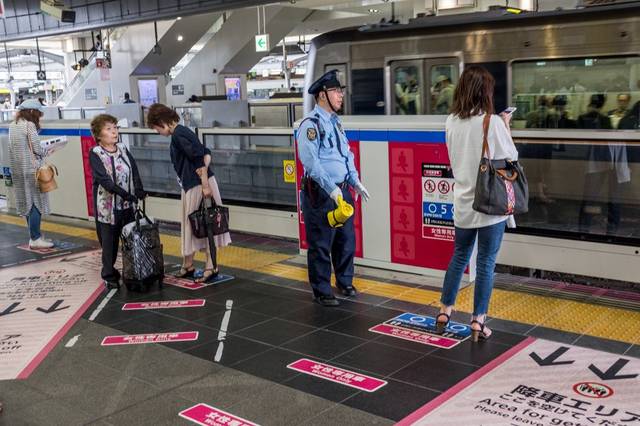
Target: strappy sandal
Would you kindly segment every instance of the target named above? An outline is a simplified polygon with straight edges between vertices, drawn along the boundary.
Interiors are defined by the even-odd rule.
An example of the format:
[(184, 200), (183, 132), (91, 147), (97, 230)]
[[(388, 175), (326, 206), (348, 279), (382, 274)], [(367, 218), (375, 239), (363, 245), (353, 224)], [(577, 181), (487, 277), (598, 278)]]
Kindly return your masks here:
[[(492, 333), (487, 327), (486, 329), (485, 324), (480, 322), (476, 320), (472, 320), (471, 324), (472, 332), (472, 341), (474, 342), (478, 342), (478, 340), (485, 340), (489, 339), (492, 334)], [(481, 329), (474, 329), (473, 326), (474, 323), (479, 325)], [(490, 332), (487, 334), (485, 331), (485, 329), (489, 330)]]
[(219, 273), (219, 269), (204, 269), (202, 277), (196, 279), (195, 282), (205, 284), (214, 282), (217, 277), (218, 277)]
[[(435, 324), (436, 328), (436, 333), (439, 334), (443, 334), (450, 321), (450, 315), (443, 312), (441, 312), (436, 316), (436, 320)], [(439, 321), (440, 316), (441, 317), (445, 317), (447, 321)]]
[(192, 265), (188, 267), (181, 266), (180, 270), (175, 274), (173, 275), (177, 278), (192, 278), (194, 275), (195, 271), (195, 267)]

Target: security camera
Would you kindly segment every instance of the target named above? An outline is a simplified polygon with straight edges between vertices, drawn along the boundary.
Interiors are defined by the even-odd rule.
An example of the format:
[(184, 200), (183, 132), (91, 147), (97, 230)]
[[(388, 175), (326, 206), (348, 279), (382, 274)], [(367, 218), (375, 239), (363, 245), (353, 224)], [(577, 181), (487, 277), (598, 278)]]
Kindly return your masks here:
[(74, 10), (68, 9), (65, 8), (64, 1), (56, 0), (41, 0), (40, 4), (40, 8), (42, 12), (62, 22), (67, 23), (75, 23), (75, 18), (76, 14)]

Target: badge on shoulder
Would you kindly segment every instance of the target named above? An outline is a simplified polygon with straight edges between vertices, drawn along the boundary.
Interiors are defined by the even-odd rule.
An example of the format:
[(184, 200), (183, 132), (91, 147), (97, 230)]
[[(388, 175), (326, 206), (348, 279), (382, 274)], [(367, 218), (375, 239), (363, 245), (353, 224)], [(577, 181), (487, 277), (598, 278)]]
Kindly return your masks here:
[(306, 132), (307, 139), (311, 140), (315, 140), (317, 136), (317, 133), (315, 128), (312, 127), (307, 129), (307, 134)]

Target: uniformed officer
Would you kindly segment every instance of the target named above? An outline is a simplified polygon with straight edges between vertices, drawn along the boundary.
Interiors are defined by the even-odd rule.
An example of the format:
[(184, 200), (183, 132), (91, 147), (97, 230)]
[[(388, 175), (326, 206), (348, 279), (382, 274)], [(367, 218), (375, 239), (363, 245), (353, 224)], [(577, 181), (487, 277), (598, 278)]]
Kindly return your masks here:
[(343, 105), (343, 88), (337, 78), (337, 69), (324, 74), (309, 87), (308, 93), (314, 95), (317, 105), (303, 120), (298, 131), (298, 155), (304, 167), (301, 202), (306, 234), (309, 246), (307, 251), (309, 280), (312, 287), (315, 301), (324, 306), (338, 306), (340, 302), (334, 297), (330, 282), (332, 263), (335, 273), (337, 286), (345, 296), (349, 297), (358, 294), (353, 285), (355, 242), (353, 216), (343, 226), (336, 228), (331, 227), (326, 215), (338, 206), (339, 195), (349, 204), (354, 204), (350, 189), (354, 188), (356, 201), (359, 195), (366, 201), (371, 197), (360, 181), (354, 162), (354, 154), (349, 150), (348, 140), (337, 113)]

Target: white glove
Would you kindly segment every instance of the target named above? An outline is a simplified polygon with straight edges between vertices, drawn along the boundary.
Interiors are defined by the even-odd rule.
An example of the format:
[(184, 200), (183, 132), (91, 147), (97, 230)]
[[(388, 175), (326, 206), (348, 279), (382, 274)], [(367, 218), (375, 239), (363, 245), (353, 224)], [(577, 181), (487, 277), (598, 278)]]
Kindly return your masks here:
[(356, 193), (355, 197), (355, 201), (357, 201), (359, 196), (361, 196), (364, 201), (368, 201), (370, 199), (370, 195), (367, 190), (362, 184), (361, 182), (358, 182), (355, 188)]
[(339, 189), (341, 188), (336, 187), (330, 194), (330, 196), (334, 201), (337, 207), (338, 203), (338, 197), (342, 197), (342, 191)]

